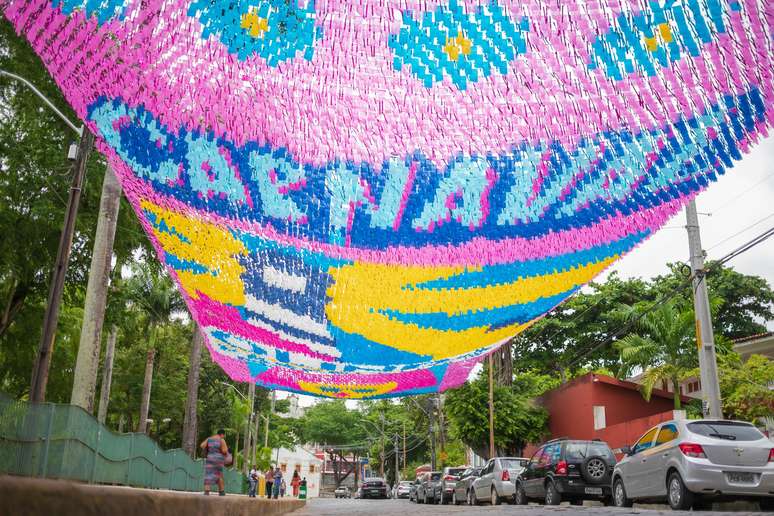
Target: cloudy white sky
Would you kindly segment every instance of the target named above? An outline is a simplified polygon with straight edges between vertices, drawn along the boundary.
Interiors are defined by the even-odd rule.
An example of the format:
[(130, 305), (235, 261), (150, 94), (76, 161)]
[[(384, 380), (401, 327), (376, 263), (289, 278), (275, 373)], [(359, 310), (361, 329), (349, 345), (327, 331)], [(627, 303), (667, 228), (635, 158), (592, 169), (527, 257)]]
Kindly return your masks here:
[[(703, 248), (707, 251), (709, 258), (719, 258), (755, 236), (774, 226), (774, 134), (754, 147), (753, 151), (698, 197), (697, 208), (700, 213), (712, 215), (699, 215)], [(649, 278), (667, 272), (666, 263), (688, 259), (688, 246), (684, 213), (679, 213), (659, 232), (608, 270), (598, 279), (603, 280), (611, 271), (617, 271), (624, 278), (636, 277)], [(728, 265), (743, 273), (761, 276), (774, 286), (774, 237), (732, 260)], [(313, 404), (316, 398), (302, 395), (299, 404), (306, 406)], [(278, 393), (278, 397), (285, 398), (288, 393)]]
[[(697, 212), (712, 215), (699, 215), (702, 244), (710, 259), (721, 257), (762, 232), (774, 226), (774, 134), (757, 145), (756, 147), (721, 178), (697, 198)], [(685, 227), (685, 215), (681, 211), (662, 230), (613, 266), (599, 279), (603, 279), (609, 272), (616, 271), (623, 277), (638, 277), (648, 278), (667, 272), (666, 263), (688, 259), (688, 245)], [(774, 237), (732, 260), (727, 264), (740, 272), (764, 277), (774, 286)]]

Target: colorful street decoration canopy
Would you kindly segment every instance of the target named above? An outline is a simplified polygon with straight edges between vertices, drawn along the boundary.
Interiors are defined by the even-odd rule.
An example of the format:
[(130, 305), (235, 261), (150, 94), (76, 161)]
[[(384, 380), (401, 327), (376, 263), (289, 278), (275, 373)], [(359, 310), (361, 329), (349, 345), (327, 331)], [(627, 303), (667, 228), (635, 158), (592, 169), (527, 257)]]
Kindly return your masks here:
[(4, 14), (32, 45), (117, 172), (126, 195), (205, 335), (212, 356), (233, 379), (278, 389), (339, 398), (371, 398), (440, 391), (460, 384), (481, 357), (523, 330), (649, 236), (760, 139), (772, 125), (774, 15), (766, 0), (357, 0), (0, 0)]

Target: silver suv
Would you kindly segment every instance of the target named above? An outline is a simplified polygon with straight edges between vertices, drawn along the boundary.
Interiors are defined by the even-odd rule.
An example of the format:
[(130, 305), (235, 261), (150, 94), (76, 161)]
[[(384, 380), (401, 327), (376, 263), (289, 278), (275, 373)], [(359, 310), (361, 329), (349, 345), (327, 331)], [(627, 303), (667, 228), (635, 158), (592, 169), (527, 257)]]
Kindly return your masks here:
[(751, 424), (738, 421), (716, 420), (674, 420), (657, 425), (644, 434), (632, 448), (623, 447), (622, 451), (627, 454), (615, 467), (613, 475), (613, 502), (620, 507), (630, 507), (635, 500), (666, 500), (674, 510), (706, 507), (714, 500), (745, 499), (756, 499), (764, 510), (774, 510), (774, 451), (772, 442)]

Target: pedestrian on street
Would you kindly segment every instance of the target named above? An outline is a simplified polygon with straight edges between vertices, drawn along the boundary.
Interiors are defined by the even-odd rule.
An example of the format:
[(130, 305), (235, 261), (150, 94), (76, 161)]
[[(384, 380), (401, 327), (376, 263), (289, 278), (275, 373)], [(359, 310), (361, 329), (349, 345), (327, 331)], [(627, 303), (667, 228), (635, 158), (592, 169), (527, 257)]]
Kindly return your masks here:
[(280, 467), (276, 467), (274, 471), (273, 494), (273, 499), (278, 499), (280, 492), (281, 487), (283, 480), (283, 476)]
[(274, 467), (272, 464), (267, 471), (265, 475), (266, 493), (266, 498), (272, 498), (272, 494), (274, 474)]
[(252, 466), (249, 472), (248, 478), (249, 486), (248, 496), (255, 498), (256, 496), (256, 489), (258, 484), (259, 478), (259, 473), (256, 467)]
[(301, 480), (300, 475), (299, 475), (297, 470), (296, 470), (291, 481), (291, 484), (293, 497), (298, 497), (299, 492), (299, 488)]
[(225, 430), (219, 429), (217, 433), (207, 438), (200, 444), (200, 448), (205, 452), (205, 461), (204, 494), (209, 496), (211, 485), (217, 484), (220, 496), (225, 496), (225, 490), (223, 476), (223, 469), (228, 453), (228, 448), (224, 438), (225, 436)]
[(284, 498), (286, 491), (286, 483), (284, 479), (281, 482), (280, 493), (280, 497), (282, 497)]

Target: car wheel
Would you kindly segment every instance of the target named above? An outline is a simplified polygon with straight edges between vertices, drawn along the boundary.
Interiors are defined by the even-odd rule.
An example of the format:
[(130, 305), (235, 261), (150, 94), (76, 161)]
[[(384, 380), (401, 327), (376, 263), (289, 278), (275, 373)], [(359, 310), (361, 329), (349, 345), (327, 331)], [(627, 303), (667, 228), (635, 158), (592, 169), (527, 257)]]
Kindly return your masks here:
[(516, 491), (514, 495), (514, 503), (517, 505), (526, 505), (528, 502), (524, 488), (522, 484), (517, 484)]
[(633, 504), (633, 500), (629, 499), (626, 494), (625, 488), (623, 482), (621, 478), (617, 478), (614, 483), (613, 492), (613, 502), (616, 507), (621, 507), (630, 508)]
[(454, 492), (453, 490), (452, 499), (452, 505), (459, 505), (458, 500), (457, 502), (456, 492), (456, 488)]
[(546, 487), (545, 501), (545, 505), (559, 505), (561, 502), (561, 495), (558, 491), (553, 481), (549, 481)]
[(667, 496), (670, 507), (674, 510), (688, 510), (692, 507), (694, 499), (693, 493), (686, 488), (679, 473), (673, 472), (669, 477), (667, 485)]
[(490, 495), (490, 499), (491, 505), (501, 505), (502, 501), (498, 494), (497, 493), (494, 487), (492, 487)]

